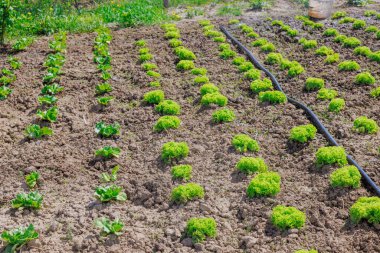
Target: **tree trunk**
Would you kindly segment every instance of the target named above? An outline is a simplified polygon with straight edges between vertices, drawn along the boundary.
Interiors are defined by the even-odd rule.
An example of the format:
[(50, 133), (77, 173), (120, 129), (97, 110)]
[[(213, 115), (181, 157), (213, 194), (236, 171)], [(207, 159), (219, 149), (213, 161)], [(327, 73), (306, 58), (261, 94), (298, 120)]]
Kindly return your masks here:
[(165, 8), (169, 8), (169, 0), (163, 0), (163, 3)]

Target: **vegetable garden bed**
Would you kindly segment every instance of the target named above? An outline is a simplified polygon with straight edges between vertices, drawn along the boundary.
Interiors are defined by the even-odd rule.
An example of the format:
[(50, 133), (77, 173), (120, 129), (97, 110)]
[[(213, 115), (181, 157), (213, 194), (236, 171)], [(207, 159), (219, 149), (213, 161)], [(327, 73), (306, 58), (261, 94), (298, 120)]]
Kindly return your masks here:
[[(253, 94), (250, 88), (253, 75), (246, 75), (232, 62), (234, 57), (244, 57), (231, 46), (231, 51), (220, 50), (221, 43), (207, 37), (198, 22), (182, 22), (177, 24), (183, 47), (193, 52), (196, 57), (194, 64), (196, 68), (205, 68), (209, 80), (228, 101), (201, 103), (205, 95), (199, 91), (203, 83), (194, 84), (196, 76), (189, 71), (178, 70), (179, 57), (170, 46), (164, 30), (159, 26), (113, 31), (108, 51), (111, 58), (112, 90), (106, 95), (115, 98), (106, 106), (99, 105), (95, 90), (101, 80), (97, 64), (93, 62), (94, 39), (98, 34), (68, 35), (66, 58), (60, 83), (64, 88), (57, 103), (60, 111), (57, 122), (52, 126), (54, 135), (37, 140), (26, 140), (23, 131), (32, 122), (38, 122), (35, 113), (43, 75), (47, 72), (42, 63), (50, 51), (47, 38), (40, 39), (29, 49), (16, 55), (24, 65), (23, 71), (18, 72), (14, 92), (1, 103), (1, 170), (2, 194), (0, 200), (0, 230), (33, 224), (39, 234), (39, 239), (23, 248), (23, 252), (191, 252), (200, 251), (213, 252), (292, 252), (302, 249), (316, 249), (322, 252), (376, 252), (380, 250), (378, 243), (378, 227), (364, 221), (354, 225), (350, 220), (349, 208), (361, 197), (374, 195), (363, 186), (356, 188), (335, 188), (330, 185), (330, 173), (339, 167), (335, 165), (321, 166), (316, 157), (317, 150), (328, 145), (325, 139), (318, 133), (301, 143), (289, 140), (293, 127), (310, 124), (299, 109), (279, 98), (276, 105), (265, 102), (262, 95)], [(286, 34), (280, 34), (270, 21), (243, 20), (261, 36), (267, 38), (287, 58), (298, 61), (306, 71), (297, 77), (290, 78), (276, 66), (271, 67), (286, 91), (308, 104), (316, 112), (346, 150), (354, 156), (376, 182), (380, 183), (378, 148), (380, 144), (378, 135), (359, 134), (352, 130), (354, 119), (364, 115), (380, 123), (379, 113), (380, 101), (369, 95), (370, 87), (352, 84), (357, 72), (346, 74), (339, 73), (336, 65), (324, 65), (323, 58), (315, 55), (313, 49), (305, 52), (298, 42), (292, 43)], [(145, 93), (162, 89), (166, 100), (173, 100), (181, 106), (177, 116), (181, 121), (179, 128), (157, 131), (155, 125), (163, 115), (144, 99)], [(329, 46), (339, 53), (342, 60), (354, 59), (378, 80), (380, 76), (378, 63), (356, 56), (349, 50), (324, 38), (319, 30), (311, 35), (300, 27), (301, 22), (290, 19), (283, 19), (309, 40), (318, 39), (318, 46)], [(10, 202), (17, 194), (28, 190), (23, 176), (37, 170), (42, 178), (37, 188), (44, 198), (41, 210), (12, 209)], [(316, 100), (317, 92), (303, 90), (308, 77), (324, 78), (327, 88), (334, 88), (346, 102), (346, 107), (338, 115), (327, 111), (328, 102)], [(103, 184), (98, 177), (103, 173), (109, 173), (116, 165), (121, 166), (114, 184), (121, 187), (126, 194), (126, 201), (101, 202), (94, 195), (96, 189)], [(271, 221), (272, 209), (279, 205), (292, 206), (304, 213), (294, 211), (297, 215), (297, 225), (291, 229), (280, 230)], [(104, 237), (93, 223), (104, 216), (112, 220), (119, 218), (124, 224), (124, 232), (119, 236)], [(187, 155), (185, 145), (176, 162), (161, 154), (163, 145), (169, 142), (185, 142), (189, 149)], [(95, 131), (95, 125), (100, 121), (120, 124), (120, 134), (109, 138), (99, 136)], [(233, 147), (232, 140), (237, 134), (247, 134), (258, 143), (244, 154)], [(158, 75), (149, 76), (141, 61), (141, 55), (148, 53), (135, 43), (140, 40), (145, 41)], [(120, 155), (111, 159), (102, 159), (95, 156), (95, 151), (105, 146), (120, 147)], [(192, 166), (191, 177), (183, 175), (184, 181), (172, 176), (171, 172), (173, 165), (188, 165)], [(213, 112), (226, 107), (236, 115), (231, 122), (216, 122)], [(192, 233), (192, 229), (203, 222), (208, 224), (207, 242), (196, 243), (201, 237)], [(266, 193), (253, 189), (268, 177), (273, 179), (273, 190)], [(185, 184), (189, 189), (196, 183), (194, 196), (177, 197), (181, 189), (175, 188)], [(248, 45), (253, 39), (245, 36), (236, 25), (229, 25), (236, 36)], [(277, 207), (275, 222), (279, 228), (289, 228), (287, 223), (280, 223), (285, 208)], [(246, 172), (270, 170), (261, 178)], [(264, 61), (267, 55), (251, 46), (252, 51)], [(186, 225), (190, 218), (214, 218), (216, 225), (216, 236), (212, 219), (191, 220), (190, 225)], [(227, 20), (212, 21), (216, 31), (219, 24), (227, 24)], [(258, 168), (249, 164), (257, 162), (261, 164)], [(185, 197), (194, 199), (183, 204)], [(177, 189), (175, 199), (172, 194), (173, 188)], [(253, 161), (244, 157), (262, 158)], [(346, 30), (361, 39), (359, 34)], [(256, 89), (263, 88), (258, 83)]]

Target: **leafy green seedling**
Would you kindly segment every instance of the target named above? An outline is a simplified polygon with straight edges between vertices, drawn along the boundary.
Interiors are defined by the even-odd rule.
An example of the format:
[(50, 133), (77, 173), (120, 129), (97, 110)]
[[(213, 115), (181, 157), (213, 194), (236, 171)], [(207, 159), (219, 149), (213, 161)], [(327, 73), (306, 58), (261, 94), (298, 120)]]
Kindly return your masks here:
[(373, 85), (376, 81), (375, 77), (373, 77), (371, 73), (367, 72), (365, 72), (358, 74), (355, 78), (355, 83), (361, 85)]
[(44, 95), (55, 95), (63, 91), (64, 89), (64, 87), (63, 87), (58, 84), (54, 83), (55, 84), (47, 85), (46, 85), (42, 88), (41, 93)]
[(332, 37), (332, 36), (334, 37), (340, 34), (339, 33), (335, 28), (329, 28), (325, 30), (323, 34), (324, 36), (328, 37)]
[(202, 96), (206, 95), (207, 94), (215, 93), (219, 93), (219, 89), (218, 87), (211, 83), (207, 83), (201, 86), (203, 87), (200, 88), (200, 92)]
[(179, 115), (181, 110), (181, 108), (179, 104), (174, 101), (170, 100), (164, 100), (158, 104), (154, 109), (162, 115)]
[(251, 69), (249, 70), (244, 73), (244, 77), (247, 79), (252, 81), (257, 80), (261, 78), (261, 74), (260, 70), (256, 69)]
[(352, 206), (350, 209), (350, 216), (353, 223), (358, 223), (362, 220), (366, 219), (369, 223), (378, 224), (380, 223), (380, 198), (378, 197), (360, 197)]
[(26, 127), (25, 133), (26, 137), (30, 139), (39, 139), (45, 136), (49, 136), (53, 135), (53, 130), (47, 127), (40, 127), (39, 125), (33, 124)]
[(260, 48), (263, 52), (267, 52), (267, 53), (276, 51), (276, 48), (274, 44), (273, 43), (269, 43), (269, 42), (265, 44), (260, 47)]
[(249, 136), (245, 134), (238, 134), (234, 136), (232, 140), (232, 144), (236, 151), (244, 153), (245, 152), (249, 151), (254, 152), (258, 152), (260, 149), (259, 145), (257, 141), (253, 139)]
[(20, 60), (18, 58), (11, 56), (9, 57), (8, 57), (7, 61), (10, 65), (13, 70), (20, 69), (22, 65), (22, 61), (21, 63)]
[(316, 55), (325, 56), (332, 55), (334, 54), (334, 50), (331, 48), (326, 46), (322, 46), (316, 50), (315, 53)]
[(266, 60), (265, 61), (267, 64), (272, 65), (276, 64), (280, 64), (283, 58), (281, 54), (279, 53), (269, 53), (267, 56)]
[(244, 57), (238, 56), (239, 57), (235, 57), (232, 62), (232, 64), (237, 65), (235, 66), (239, 66), (246, 61)]
[(178, 186), (173, 189), (171, 195), (171, 199), (173, 202), (180, 203), (185, 203), (192, 200), (197, 199), (202, 199), (204, 196), (204, 191), (203, 187), (198, 184), (194, 183), (186, 183), (188, 184), (180, 185)]
[(307, 142), (315, 138), (316, 132), (317, 132), (317, 128), (314, 125), (310, 124), (306, 124), (308, 125), (303, 125), (294, 127), (291, 129), (290, 136), (290, 140), (298, 142), (303, 143)]
[(169, 46), (173, 48), (176, 48), (182, 45), (183, 44), (181, 40), (177, 39), (172, 39), (170, 40), (169, 41)]
[(338, 164), (339, 166), (343, 166), (347, 164), (347, 159), (345, 151), (343, 147), (337, 146), (333, 146), (329, 147), (320, 147), (316, 153), (316, 162), (318, 166), (329, 165)]
[(180, 60), (195, 60), (196, 58), (195, 54), (190, 50), (182, 46), (180, 46), (176, 48), (175, 47), (174, 51), (176, 55), (177, 55)]
[(356, 55), (360, 55), (368, 57), (372, 52), (370, 48), (365, 46), (358, 46), (360, 47), (356, 47), (354, 50), (354, 54)]
[(339, 11), (335, 12), (332, 16), (332, 19), (339, 19), (344, 17), (347, 16), (347, 12), (343, 11)]
[(113, 124), (107, 124), (101, 121), (96, 124), (95, 129), (96, 134), (98, 134), (103, 137), (108, 138), (116, 135), (120, 135), (120, 130), (121, 126), (117, 122)]
[(294, 207), (289, 206), (289, 207), (281, 205), (277, 205), (279, 206), (274, 207), (272, 211), (272, 214), (271, 218), (273, 225), (282, 230), (297, 228), (298, 229), (303, 227), (305, 223), (306, 219), (306, 214)]
[(106, 146), (98, 150), (96, 150), (95, 155), (98, 156), (108, 159), (115, 157), (119, 157), (122, 149), (115, 147)]
[(142, 54), (139, 56), (139, 60), (141, 63), (149, 61), (153, 59), (153, 55), (149, 53), (144, 53), (146, 54)]
[(156, 70), (158, 68), (156, 64), (152, 63), (144, 63), (142, 66), (142, 67), (145, 71)]
[(35, 191), (36, 192), (24, 193), (20, 193), (16, 195), (16, 198), (11, 201), (12, 208), (18, 209), (19, 208), (24, 208), (39, 209), (41, 206), (43, 198), (42, 195)]
[(259, 93), (259, 100), (262, 102), (268, 102), (272, 104), (277, 104), (286, 103), (287, 99), (286, 95), (283, 92), (279, 91), (265, 91)]
[(330, 184), (334, 187), (349, 187), (356, 188), (360, 187), (361, 175), (358, 169), (354, 166), (347, 166), (340, 168), (331, 173), (330, 178)]
[(202, 96), (201, 103), (204, 106), (208, 106), (211, 104), (215, 104), (220, 106), (224, 106), (227, 105), (228, 101), (227, 97), (226, 97), (221, 94), (217, 92), (215, 93), (209, 93)]
[(4, 85), (5, 86), (0, 86), (0, 101), (3, 100), (4, 100), (12, 93), (12, 89), (11, 89), (8, 87)]
[(343, 46), (347, 48), (353, 48), (357, 47), (361, 45), (361, 41), (358, 39), (354, 37), (349, 37), (343, 40)]
[(230, 49), (226, 49), (219, 53), (220, 58), (225, 59), (225, 60), (228, 59), (232, 58), (236, 56), (236, 52)]
[(4, 252), (8, 253), (13, 253), (19, 250), (24, 245), (33, 240), (38, 239), (39, 235), (35, 230), (33, 225), (31, 223), (28, 227), (24, 227), (18, 228), (12, 231), (3, 231), (1, 235), (1, 239), (7, 244), (6, 249), (5, 247)]
[(172, 161), (173, 160), (177, 160), (182, 159), (187, 157), (189, 153), (189, 148), (186, 142), (167, 142), (169, 143), (165, 143), (162, 147), (161, 157), (163, 161), (167, 163)]
[(320, 89), (318, 93), (317, 98), (323, 100), (331, 100), (335, 98), (338, 94), (338, 92), (337, 91), (332, 89), (323, 88), (321, 89)]
[(365, 30), (365, 32), (370, 33), (377, 33), (379, 31), (379, 27), (378, 29), (377, 27), (372, 25), (373, 26), (368, 26)]
[(176, 165), (178, 166), (173, 166), (171, 172), (171, 174), (174, 180), (175, 179), (186, 181), (189, 181), (191, 178), (192, 170), (192, 166), (190, 165)]
[(193, 242), (198, 243), (205, 241), (207, 237), (211, 237), (212, 238), (216, 237), (217, 231), (217, 225), (214, 219), (212, 218), (192, 218), (188, 220), (185, 230), (187, 236), (191, 238)]
[(110, 84), (106, 82), (104, 83), (103, 83), (96, 85), (95, 90), (96, 88), (96, 94), (99, 95), (103, 95), (103, 94), (111, 92), (113, 90), (111, 84)]
[(25, 181), (29, 188), (34, 188), (37, 184), (40, 177), (40, 174), (37, 172), (34, 171), (29, 174), (25, 176)]
[(23, 51), (28, 47), (34, 42), (34, 38), (30, 37), (24, 37), (22, 38), (17, 40), (12, 46), (12, 50), (16, 52)]
[(252, 63), (248, 61), (244, 61), (246, 62), (241, 63), (238, 67), (239, 72), (246, 72), (252, 69), (254, 69), (254, 67)]
[(116, 219), (112, 221), (110, 219), (103, 217), (104, 218), (100, 218), (95, 221), (95, 225), (96, 227), (101, 229), (102, 232), (100, 233), (104, 236), (108, 236), (106, 235), (113, 234), (118, 235), (118, 236), (123, 234), (122, 229), (123, 231), (124, 225), (124, 224), (120, 219)]
[(353, 24), (352, 23), (352, 28), (356, 30), (362, 29), (362, 28), (366, 27), (366, 22), (363, 20), (355, 20)]
[(176, 129), (180, 126), (181, 122), (181, 120), (176, 116), (163, 116), (161, 117), (160, 117), (154, 126), (154, 130), (158, 132), (166, 131), (167, 130), (172, 129)]
[(276, 172), (262, 172), (264, 173), (260, 173), (252, 179), (247, 189), (247, 195), (249, 198), (258, 197), (273, 196), (277, 195), (280, 191), (281, 179), (280, 175)]
[(181, 60), (176, 66), (178, 70), (190, 70), (196, 67), (195, 66), (195, 65), (193, 61), (189, 60)]
[(267, 165), (265, 163), (264, 159), (257, 157), (242, 157), (237, 164), (236, 167), (239, 171), (249, 174), (255, 173), (258, 172), (266, 172), (268, 169)]
[(165, 96), (164, 92), (161, 90), (155, 90), (148, 92), (144, 94), (144, 101), (150, 104), (158, 104), (164, 100)]
[(108, 186), (100, 186), (96, 188), (95, 193), (95, 197), (101, 201), (102, 202), (108, 202), (113, 200), (118, 201), (126, 201), (127, 197), (125, 192), (123, 192), (123, 188), (116, 185), (112, 185)]
[(105, 96), (101, 97), (98, 97), (97, 100), (98, 103), (103, 106), (107, 106), (110, 102), (114, 100), (114, 97), (112, 96)]
[(332, 64), (338, 62), (339, 62), (340, 58), (340, 57), (339, 53), (335, 53), (331, 55), (328, 55), (325, 60), (325, 63), (328, 64)]
[(316, 48), (317, 46), (317, 41), (315, 40), (308, 40), (304, 38), (301, 38), (299, 41), (299, 42), (303, 47), (304, 50), (313, 49), (311, 48)]
[(264, 38), (260, 38), (256, 40), (251, 43), (252, 46), (256, 47), (260, 47), (268, 43), (268, 41)]
[(52, 105), (56, 103), (57, 103), (58, 100), (59, 99), (54, 96), (50, 95), (46, 95), (42, 96), (39, 96), (37, 100), (38, 100), (38, 102), (42, 105)]
[(117, 174), (120, 169), (120, 167), (121, 166), (117, 165), (113, 168), (112, 169), (110, 174), (108, 173), (102, 173), (100, 176), (101, 182), (105, 183), (112, 182), (116, 181), (117, 179)]
[(342, 35), (338, 34), (340, 35), (335, 36), (334, 40), (333, 41), (337, 43), (343, 43), (345, 39), (346, 41), (347, 37), (348, 36)]
[(198, 76), (196, 77), (195, 77), (193, 81), (194, 81), (194, 84), (204, 84), (209, 82), (209, 78), (206, 76)]
[(319, 90), (324, 87), (325, 84), (323, 79), (319, 78), (317, 78), (309, 77), (306, 81), (305, 85), (305, 89), (308, 91)]
[(191, 70), (191, 74), (196, 75), (205, 76), (207, 73), (207, 69), (203, 68), (195, 68)]
[(273, 85), (270, 79), (266, 78), (262, 79), (264, 80), (256, 80), (251, 83), (250, 88), (253, 93), (257, 94), (261, 92), (272, 90), (273, 90)]
[(212, 115), (212, 118), (214, 123), (219, 123), (230, 122), (234, 121), (235, 117), (235, 113), (231, 110), (227, 109), (218, 109), (220, 110), (216, 110)]
[(379, 127), (375, 120), (367, 118), (366, 116), (361, 116), (354, 120), (354, 130), (360, 133), (365, 133), (374, 134), (378, 132), (379, 128)]
[(142, 47), (146, 46), (146, 41), (142, 39), (137, 41), (136, 40), (135, 45), (139, 47)]
[(380, 97), (380, 87), (379, 87), (372, 89), (370, 93), (371, 96), (375, 98), (376, 98)]
[(38, 109), (37, 111), (37, 115), (40, 119), (51, 122), (52, 123), (57, 121), (58, 112), (58, 107), (54, 106), (48, 109), (49, 110), (42, 111)]
[(339, 71), (356, 71), (360, 69), (360, 66), (356, 61), (349, 60), (341, 62), (338, 66)]

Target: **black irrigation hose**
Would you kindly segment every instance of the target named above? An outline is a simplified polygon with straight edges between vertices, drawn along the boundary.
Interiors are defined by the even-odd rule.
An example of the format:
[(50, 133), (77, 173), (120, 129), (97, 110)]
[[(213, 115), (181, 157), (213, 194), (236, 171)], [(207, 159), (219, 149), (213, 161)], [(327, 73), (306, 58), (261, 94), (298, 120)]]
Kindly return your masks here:
[[(284, 92), (281, 86), (278, 82), (274, 75), (262, 65), (248, 49), (228, 32), (226, 28), (222, 26), (220, 26), (221, 31), (227, 36), (227, 38), (231, 40), (233, 44), (237, 45), (237, 47), (247, 55), (249, 59), (256, 67), (264, 72), (270, 78), (276, 89), (284, 93), (287, 97), (289, 102), (297, 107), (302, 109), (307, 115), (311, 121), (317, 128), (325, 137), (331, 145), (335, 146), (339, 146), (339, 145), (334, 138), (329, 132), (319, 119), (314, 113), (314, 112), (305, 105), (290, 97)], [(348, 158), (349, 163), (357, 167), (361, 174), (365, 182), (369, 184), (379, 197), (380, 195), (380, 189), (372, 179), (368, 175), (362, 167), (354, 160), (352, 156), (347, 155), (347, 160)]]

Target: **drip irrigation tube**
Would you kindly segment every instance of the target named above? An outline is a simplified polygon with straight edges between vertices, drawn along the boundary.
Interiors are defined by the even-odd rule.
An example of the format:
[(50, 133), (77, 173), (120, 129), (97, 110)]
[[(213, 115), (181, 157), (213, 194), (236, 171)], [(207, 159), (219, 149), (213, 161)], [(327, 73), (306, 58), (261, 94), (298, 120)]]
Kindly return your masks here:
[[(340, 146), (339, 145), (334, 138), (329, 132), (312, 110), (305, 105), (290, 97), (284, 92), (281, 86), (273, 74), (263, 66), (247, 48), (240, 42), (235, 38), (232, 35), (224, 26), (220, 26), (221, 31), (226, 35), (228, 39), (247, 55), (248, 58), (256, 67), (264, 72), (270, 78), (276, 89), (284, 93), (288, 99), (289, 102), (304, 111), (311, 121), (324, 136), (328, 141), (331, 145), (336, 146)], [(362, 176), (364, 181), (373, 189), (378, 196), (380, 196), (380, 189), (372, 179), (368, 175), (362, 167), (354, 160), (352, 156), (346, 154), (348, 162), (353, 165), (357, 167), (360, 172)]]

